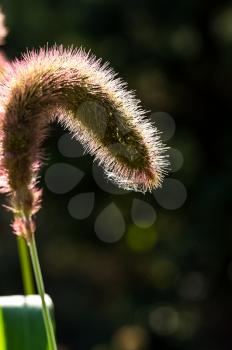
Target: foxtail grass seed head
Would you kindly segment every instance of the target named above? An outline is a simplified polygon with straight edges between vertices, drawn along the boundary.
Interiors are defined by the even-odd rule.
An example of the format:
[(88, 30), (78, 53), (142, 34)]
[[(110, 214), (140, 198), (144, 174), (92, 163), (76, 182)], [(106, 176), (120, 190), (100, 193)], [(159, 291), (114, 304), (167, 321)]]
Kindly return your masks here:
[(9, 206), (14, 213), (16, 219), (13, 226), (17, 234), (22, 234), (27, 238), (28, 227), (33, 234), (34, 226), (32, 217), (38, 210), (40, 206), (41, 191), (37, 189), (38, 173), (43, 157), (41, 145), (47, 134), (49, 122), (56, 120), (69, 130), (75, 138), (79, 140), (85, 148), (103, 168), (108, 177), (118, 185), (125, 189), (145, 192), (157, 187), (161, 184), (167, 165), (165, 150), (161, 142), (156, 128), (150, 123), (140, 105), (132, 93), (126, 90), (126, 86), (106, 64), (102, 65), (100, 60), (82, 50), (64, 49), (59, 46), (52, 49), (42, 49), (25, 54), (22, 59), (13, 63), (4, 76), (0, 88), (0, 103), (2, 107), (1, 122), (1, 168), (0, 172), (2, 192), (10, 193), (10, 202)]

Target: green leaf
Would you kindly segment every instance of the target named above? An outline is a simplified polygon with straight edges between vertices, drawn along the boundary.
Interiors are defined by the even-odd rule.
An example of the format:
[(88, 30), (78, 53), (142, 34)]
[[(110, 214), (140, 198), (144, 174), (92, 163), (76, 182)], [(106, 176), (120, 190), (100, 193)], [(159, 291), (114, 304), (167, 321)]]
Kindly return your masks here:
[(1, 307), (0, 309), (0, 350), (6, 350), (7, 348), (6, 349), (5, 333), (4, 321), (3, 316), (3, 312)]
[[(39, 295), (31, 295), (27, 296), (10, 296), (0, 297), (0, 350), (17, 350), (21, 349), (26, 350), (49, 350), (43, 321), (41, 306), (41, 301)], [(50, 297), (46, 294), (46, 302), (51, 312), (53, 309), (53, 305)]]

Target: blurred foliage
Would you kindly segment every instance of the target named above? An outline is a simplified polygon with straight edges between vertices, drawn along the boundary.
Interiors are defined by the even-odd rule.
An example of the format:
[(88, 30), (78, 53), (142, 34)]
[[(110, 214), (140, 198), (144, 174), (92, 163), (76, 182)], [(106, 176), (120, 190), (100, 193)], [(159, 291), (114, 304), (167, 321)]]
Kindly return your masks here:
[[(162, 111), (167, 112), (176, 120), (176, 133), (167, 145), (177, 148), (184, 156), (184, 166), (171, 176), (180, 180), (187, 187), (188, 197), (183, 207), (173, 211), (162, 209), (155, 201), (152, 195), (130, 194), (120, 196), (106, 193), (97, 186), (92, 175), (92, 158), (88, 156), (81, 159), (63, 157), (58, 151), (57, 143), (63, 132), (62, 127), (51, 125), (51, 134), (45, 145), (48, 158), (41, 174), (41, 185), (44, 189), (43, 207), (38, 216), (37, 238), (48, 293), (52, 296), (56, 309), (57, 331), (62, 350), (150, 350), (154, 349), (177, 350), (229, 350), (232, 346), (232, 240), (229, 216), (229, 200), (232, 188), (231, 171), (232, 159), (229, 153), (231, 142), (229, 122), (232, 111), (231, 95), (232, 85), (232, 1), (180, 0), (172, 1), (162, 0), (127, 1), (115, 0), (1, 0), (10, 32), (5, 48), (7, 55), (11, 58), (19, 57), (22, 51), (53, 43), (86, 47), (112, 65), (137, 93), (145, 108), (153, 112)], [(0, 272), (1, 276), (0, 289), (2, 295), (22, 293), (22, 287), (15, 239), (9, 230), (10, 214), (0, 210)], [(94, 223), (98, 214), (112, 201), (119, 207), (126, 221), (126, 234), (118, 243), (110, 244), (99, 241), (94, 232)], [(76, 166), (85, 172), (83, 180), (69, 194), (59, 195), (50, 192), (45, 185), (44, 174), (48, 166), (57, 162), (63, 162)], [(96, 192), (96, 201), (93, 212), (88, 219), (82, 221), (71, 218), (67, 210), (67, 203), (72, 196), (82, 192)], [(156, 208), (158, 218), (151, 228), (141, 229), (133, 226), (130, 214), (133, 198), (145, 200)]]

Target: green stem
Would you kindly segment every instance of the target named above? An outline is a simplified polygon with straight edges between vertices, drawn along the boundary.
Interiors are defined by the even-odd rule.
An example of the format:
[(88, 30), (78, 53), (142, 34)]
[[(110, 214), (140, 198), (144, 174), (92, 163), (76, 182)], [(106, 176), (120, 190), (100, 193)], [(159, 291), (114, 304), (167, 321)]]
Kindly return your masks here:
[(45, 328), (47, 336), (49, 348), (49, 350), (57, 350), (56, 340), (55, 337), (54, 330), (50, 313), (47, 305), (45, 301), (45, 292), (43, 280), (39, 261), (34, 235), (33, 233), (32, 237), (28, 243), (30, 253), (36, 282), (37, 287), (42, 303), (42, 310)]
[(17, 238), (18, 249), (19, 259), (21, 267), (22, 278), (24, 290), (25, 295), (34, 294), (35, 294), (35, 291), (33, 278), (31, 264), (30, 257), (25, 239), (21, 237)]

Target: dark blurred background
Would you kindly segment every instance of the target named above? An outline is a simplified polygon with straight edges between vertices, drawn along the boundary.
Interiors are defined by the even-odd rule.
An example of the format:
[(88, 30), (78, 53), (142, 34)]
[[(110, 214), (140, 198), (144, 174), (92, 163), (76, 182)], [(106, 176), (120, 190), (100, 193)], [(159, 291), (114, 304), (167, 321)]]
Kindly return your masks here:
[[(4, 50), (10, 59), (20, 56), (23, 51), (41, 46), (57, 44), (83, 46), (110, 64), (137, 94), (142, 101), (143, 107), (155, 114), (161, 124), (163, 112), (167, 113), (176, 124), (175, 134), (167, 142), (184, 160), (183, 166), (168, 176), (178, 180), (179, 190), (174, 188), (157, 201), (152, 194), (145, 195), (132, 193), (121, 195), (112, 193), (99, 187), (93, 176), (91, 156), (71, 157), (62, 155), (57, 145), (65, 130), (55, 124), (51, 126), (51, 133), (44, 147), (49, 157), (41, 173), (41, 185), (44, 189), (43, 206), (37, 218), (37, 239), (47, 291), (52, 297), (55, 305), (58, 339), (62, 350), (192, 350), (228, 350), (232, 348), (232, 242), (229, 206), (232, 186), (231, 173), (232, 158), (229, 153), (231, 145), (231, 130), (228, 124), (232, 114), (231, 92), (232, 88), (232, 1), (181, 0), (177, 1), (157, 0), (132, 1), (128, 0), (6, 0), (0, 2), (7, 16), (7, 25), (10, 30)], [(0, 290), (2, 295), (23, 293), (15, 237), (11, 234), (9, 226), (11, 217), (3, 208), (0, 212)], [(50, 167), (58, 163), (74, 166), (85, 174), (75, 187), (63, 194), (55, 193), (46, 184), (46, 173)], [(113, 243), (107, 243), (106, 232), (96, 234), (96, 220), (106, 207), (113, 203), (117, 206), (125, 222), (124, 235)], [(71, 216), (67, 207), (70, 200), (79, 193), (94, 193), (95, 201), (90, 215), (80, 221)], [(145, 228), (138, 224), (140, 211), (131, 215), (131, 209), (136, 198), (141, 205), (156, 209), (157, 219)], [(187, 190), (187, 199), (174, 206), (179, 197), (185, 197), (183, 185)], [(113, 218), (114, 213), (111, 218), (114, 225), (118, 218)], [(170, 204), (165, 196), (172, 196)]]

